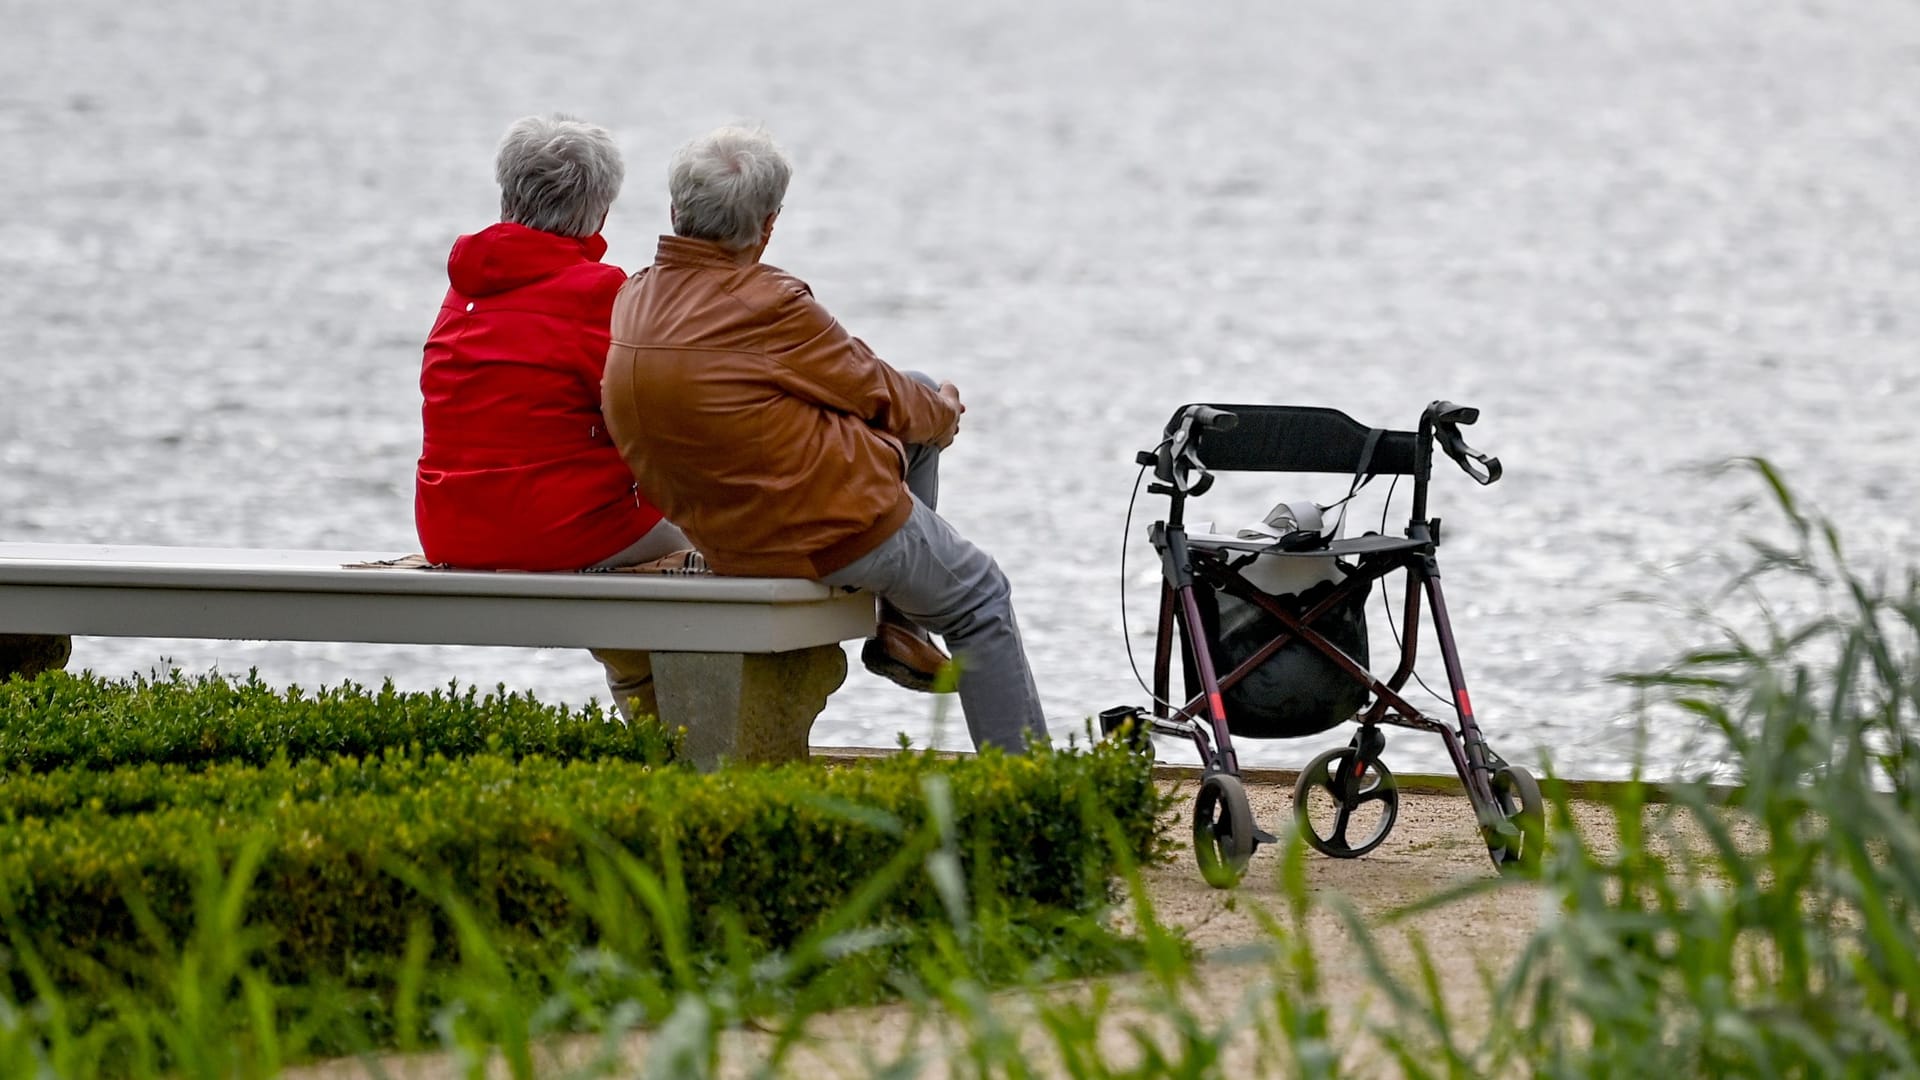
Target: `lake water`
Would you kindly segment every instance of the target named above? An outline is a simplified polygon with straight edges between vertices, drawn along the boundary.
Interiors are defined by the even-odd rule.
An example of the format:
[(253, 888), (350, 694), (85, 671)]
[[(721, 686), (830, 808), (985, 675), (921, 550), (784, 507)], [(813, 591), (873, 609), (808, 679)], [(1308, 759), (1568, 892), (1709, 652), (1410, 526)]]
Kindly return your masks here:
[[(463, 3), (3, 0), (0, 60), (0, 540), (410, 549), (419, 348), (442, 293), (448, 244), (496, 216), (492, 147), (508, 120), (531, 111), (569, 110), (612, 128), (628, 157), (628, 187), (609, 222), (610, 262), (642, 266), (665, 225), (664, 160), (689, 135), (737, 117), (763, 120), (789, 148), (798, 170), (769, 259), (808, 279), (824, 302), (889, 360), (954, 379), (971, 407), (943, 477), (944, 512), (1007, 567), (1046, 706), (1061, 734), (1108, 704), (1144, 702), (1127, 657), (1149, 660), (1156, 571), (1140, 533), (1164, 500), (1142, 497), (1120, 565), (1134, 464), (1175, 405), (1192, 400), (1322, 404), (1400, 428), (1442, 396), (1485, 410), (1471, 441), (1504, 459), (1508, 478), (1483, 490), (1442, 464), (1432, 507), (1447, 523), (1442, 562), (1473, 696), (1496, 748), (1518, 760), (1548, 749), (1568, 776), (1617, 775), (1631, 750), (1631, 699), (1605, 677), (1658, 662), (1706, 631), (1670, 610), (1615, 601), (1627, 591), (1711, 585), (1701, 563), (1771, 519), (1736, 509), (1755, 487), (1694, 468), (1738, 454), (1764, 454), (1843, 528), (1860, 559), (1896, 567), (1920, 555), (1920, 468), (1920, 8), (1904, 0), (1578, 4), (1449, 0), (1415, 5), (1075, 2), (751, 4)], [(503, 683), (569, 702), (601, 693), (597, 664), (573, 652), (83, 639), (74, 663), (106, 671), (256, 667), (276, 682)], [(819, 744), (965, 743), (956, 717), (856, 670), (814, 729)], [(1207, 496), (1194, 516), (1246, 522), (1280, 499), (1343, 492), (1265, 480)], [(1437, 740), (1397, 734), (1387, 760), (1401, 770), (1445, 767)], [(1299, 764), (1321, 741), (1240, 744), (1244, 761)], [(1660, 770), (1690, 767), (1684, 731), (1662, 726), (1650, 746)]]

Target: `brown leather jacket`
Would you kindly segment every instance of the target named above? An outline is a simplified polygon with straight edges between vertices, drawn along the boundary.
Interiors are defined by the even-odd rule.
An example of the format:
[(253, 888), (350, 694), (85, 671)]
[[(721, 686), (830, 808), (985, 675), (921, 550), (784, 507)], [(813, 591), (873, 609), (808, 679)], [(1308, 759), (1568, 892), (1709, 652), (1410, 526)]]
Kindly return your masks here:
[(684, 531), (718, 574), (820, 578), (867, 554), (898, 529), (911, 512), (902, 444), (933, 441), (955, 429), (957, 409), (933, 390), (893, 369), (837, 323), (799, 279), (703, 240), (661, 236), (655, 263), (629, 278), (615, 300), (603, 387), (603, 412), (612, 435), (647, 497)]

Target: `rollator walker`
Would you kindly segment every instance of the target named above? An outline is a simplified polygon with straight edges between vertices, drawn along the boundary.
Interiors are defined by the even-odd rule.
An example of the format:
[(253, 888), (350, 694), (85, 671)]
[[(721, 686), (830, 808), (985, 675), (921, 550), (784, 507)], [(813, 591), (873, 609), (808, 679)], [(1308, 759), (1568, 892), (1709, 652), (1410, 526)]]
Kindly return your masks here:
[[(1307, 843), (1336, 859), (1361, 857), (1385, 840), (1397, 817), (1398, 789), (1381, 757), (1388, 725), (1439, 735), (1478, 818), (1489, 856), (1503, 872), (1537, 867), (1544, 841), (1543, 802), (1534, 776), (1493, 752), (1476, 721), (1443, 595), (1437, 559), (1442, 522), (1426, 515), (1434, 443), (1480, 484), (1492, 484), (1502, 475), (1499, 462), (1468, 447), (1459, 429), (1478, 420), (1478, 410), (1438, 400), (1424, 409), (1416, 431), (1371, 429), (1334, 409), (1275, 405), (1188, 404), (1175, 411), (1157, 448), (1136, 457), (1156, 478), (1147, 490), (1170, 499), (1166, 517), (1148, 528), (1162, 568), (1150, 716), (1125, 705), (1101, 714), (1102, 731), (1150, 746), (1149, 733), (1192, 739), (1204, 768), (1193, 812), (1193, 847), (1204, 877), (1220, 888), (1236, 883), (1257, 847), (1277, 840), (1256, 826), (1240, 774), (1234, 738), (1303, 738), (1351, 721), (1359, 726), (1348, 745), (1319, 754), (1300, 772), (1293, 796), (1295, 818)], [(1279, 525), (1257, 536), (1188, 533), (1185, 503), (1210, 489), (1216, 472), (1334, 473), (1351, 479), (1348, 499), (1375, 476), (1413, 477), (1412, 508), (1403, 538), (1373, 533), (1339, 539), (1310, 520), (1293, 529), (1284, 505), (1267, 520)], [(1406, 572), (1399, 662), (1384, 681), (1369, 671), (1364, 604), (1373, 584), (1398, 570)], [(1414, 674), (1423, 596), (1451, 690), (1451, 717), (1428, 716), (1401, 694)], [(1176, 637), (1186, 686), (1183, 700), (1169, 696)], [(1290, 570), (1324, 568), (1318, 579)]]

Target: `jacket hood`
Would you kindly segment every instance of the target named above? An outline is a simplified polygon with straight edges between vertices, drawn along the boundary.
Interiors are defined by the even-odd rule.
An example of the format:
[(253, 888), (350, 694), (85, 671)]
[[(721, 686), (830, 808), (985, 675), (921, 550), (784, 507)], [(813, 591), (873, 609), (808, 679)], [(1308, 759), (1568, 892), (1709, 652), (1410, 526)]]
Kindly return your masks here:
[(503, 221), (477, 233), (460, 237), (453, 246), (448, 263), (449, 283), (461, 294), (474, 297), (488, 296), (516, 289), (548, 277), (581, 262), (600, 262), (608, 246), (599, 234), (584, 238), (566, 237)]

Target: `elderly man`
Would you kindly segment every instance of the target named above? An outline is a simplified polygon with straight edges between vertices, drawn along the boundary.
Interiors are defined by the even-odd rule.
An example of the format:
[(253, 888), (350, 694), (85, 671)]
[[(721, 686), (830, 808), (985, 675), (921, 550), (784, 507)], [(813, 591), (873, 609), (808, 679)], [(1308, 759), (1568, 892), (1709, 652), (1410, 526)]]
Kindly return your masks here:
[(942, 656), (925, 638), (925, 629), (941, 634), (958, 662), (958, 690), (974, 744), (1017, 752), (1046, 731), (1011, 603), (1009, 582), (996, 563), (935, 513), (938, 451), (953, 440), (964, 408), (952, 383), (931, 387), (892, 368), (840, 326), (801, 280), (760, 261), (774, 230), (791, 173), (787, 158), (764, 132), (724, 127), (689, 143), (673, 158), (668, 175), (673, 235), (661, 237), (653, 265), (629, 278), (615, 302), (602, 406), (615, 440), (639, 481), (719, 573), (810, 578), (840, 587), (869, 589), (882, 599), (881, 630), (862, 652), (866, 666), (905, 685), (926, 690)]
[[(501, 222), (455, 241), (448, 263), (450, 286), (424, 351), (421, 379), (424, 439), (416, 473), (416, 527), (428, 560), (475, 569), (556, 570), (617, 567), (650, 561), (687, 546), (686, 539), (643, 494), (610, 437), (599, 408), (612, 302), (626, 276), (620, 268), (600, 261), (608, 246), (599, 234), (624, 177), (622, 158), (606, 130), (568, 117), (525, 117), (510, 126), (498, 147), (495, 174), (501, 190)], [(625, 714), (654, 713), (650, 658), (645, 652), (598, 651), (616, 704)]]

